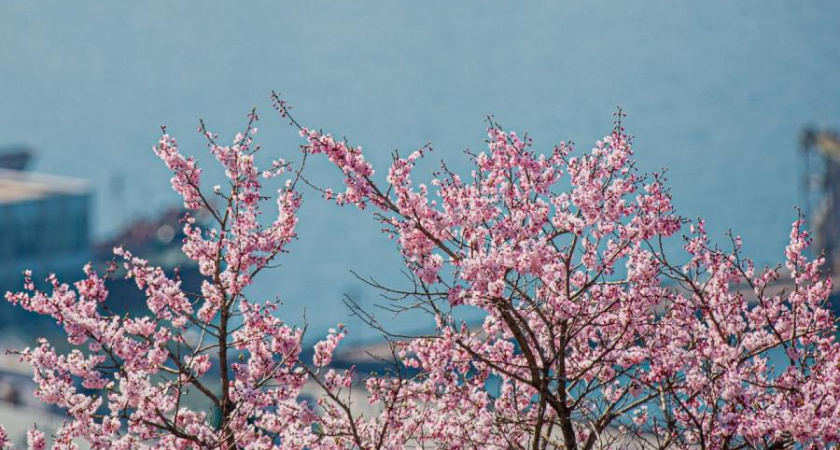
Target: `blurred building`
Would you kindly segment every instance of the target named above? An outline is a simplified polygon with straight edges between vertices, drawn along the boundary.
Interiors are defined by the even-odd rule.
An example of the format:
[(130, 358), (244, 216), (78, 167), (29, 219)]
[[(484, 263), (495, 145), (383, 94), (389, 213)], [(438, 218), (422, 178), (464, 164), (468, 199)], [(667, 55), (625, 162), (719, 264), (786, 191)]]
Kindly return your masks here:
[[(43, 279), (50, 272), (75, 276), (90, 257), (88, 224), (90, 197), (89, 185), (82, 180), (25, 172), (32, 155), (28, 146), (0, 148), (0, 296), (8, 290), (22, 289), (22, 270), (31, 269), (38, 274), (37, 280)], [(14, 306), (0, 299), (0, 392), (0, 422), (5, 425), (12, 439), (18, 443), (24, 442), (26, 429), (36, 422), (43, 431), (54, 431), (62, 419), (55, 411), (34, 397), (35, 386), (29, 366), (20, 362), (16, 356), (3, 354), (7, 348), (23, 348), (32, 344), (29, 335), (36, 332), (42, 333), (51, 325), (50, 321)]]
[(31, 269), (36, 273), (76, 274), (89, 258), (89, 224), (90, 192), (87, 182), (77, 179), (32, 173), (20, 170), (0, 168), (0, 246), (0, 286), (4, 291), (22, 283), (21, 273), (25, 269)]
[[(88, 183), (82, 180), (34, 173), (26, 171), (32, 152), (27, 146), (0, 148), (0, 296), (7, 291), (17, 291), (23, 288), (23, 270), (32, 269), (36, 283), (42, 284), (49, 273), (54, 273), (62, 279), (73, 280), (78, 278), (84, 263), (90, 260), (89, 226), (90, 192)], [(24, 336), (41, 335), (54, 327), (49, 319), (26, 311), (10, 304), (0, 297), (0, 351), (11, 347), (8, 341)]]

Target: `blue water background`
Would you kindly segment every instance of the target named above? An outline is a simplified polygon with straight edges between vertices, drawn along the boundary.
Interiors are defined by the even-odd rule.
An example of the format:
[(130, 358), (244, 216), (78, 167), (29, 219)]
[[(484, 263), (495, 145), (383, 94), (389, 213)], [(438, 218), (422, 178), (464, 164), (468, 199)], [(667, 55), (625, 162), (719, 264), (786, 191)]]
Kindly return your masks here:
[[(300, 140), (293, 129), (272, 114), (268, 94), (273, 88), (283, 92), (303, 124), (346, 136), (364, 148), (382, 176), (392, 149), (412, 150), (432, 140), (435, 151), (422, 170), (432, 170), (443, 157), (456, 171), (468, 168), (462, 149), (481, 149), (487, 113), (512, 130), (528, 130), (545, 152), (561, 140), (574, 140), (582, 151), (611, 130), (614, 107), (624, 106), (641, 168), (647, 172), (667, 167), (674, 198), (682, 215), (706, 217), (710, 234), (721, 241), (729, 227), (744, 237), (746, 252), (761, 264), (779, 261), (800, 194), (801, 163), (797, 151), (798, 134), (805, 124), (840, 127), (840, 3), (828, 1), (592, 2), (519, 3), (507, 2), (252, 1), (247, 3), (182, 1), (115, 2), (3, 1), (0, 6), (0, 143), (27, 143), (38, 149), (37, 171), (90, 179), (94, 190), (93, 235), (102, 239), (136, 218), (155, 215), (178, 201), (168, 184), (169, 173), (150, 151), (165, 123), (187, 151), (201, 157), (210, 187), (220, 179), (195, 128), (200, 117), (227, 139), (241, 128), (252, 105), (262, 114), (260, 139), (266, 155), (297, 159)], [(304, 308), (313, 336), (338, 322), (350, 322), (352, 339), (372, 339), (376, 334), (348, 317), (340, 298), (346, 292), (368, 307), (377, 302), (377, 295), (353, 278), (350, 269), (398, 284), (401, 263), (394, 243), (382, 236), (368, 214), (338, 209), (309, 191), (301, 215), (300, 238), (283, 259), (283, 266), (265, 275), (253, 292), (254, 297), (280, 296), (286, 304), (281, 313), (289, 322), (301, 323)], [(337, 185), (338, 176), (324, 161), (312, 162), (308, 172), (317, 183)], [(409, 317), (386, 321), (399, 329), (422, 328), (429, 323)]]

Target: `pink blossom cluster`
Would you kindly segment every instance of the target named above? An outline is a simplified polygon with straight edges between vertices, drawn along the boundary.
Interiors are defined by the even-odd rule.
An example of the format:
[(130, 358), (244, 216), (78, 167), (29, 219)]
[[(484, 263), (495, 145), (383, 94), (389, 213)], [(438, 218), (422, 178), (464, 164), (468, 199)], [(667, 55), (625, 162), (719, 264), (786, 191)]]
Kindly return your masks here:
[[(339, 141), (331, 136), (318, 133), (304, 128), (299, 132), (308, 142), (307, 151), (313, 154), (326, 154), (329, 160), (341, 169), (345, 175), (344, 182), (346, 186), (345, 192), (334, 195), (336, 202), (340, 205), (348, 203), (355, 204), (364, 209), (371, 185), (370, 178), (373, 174), (372, 166), (362, 157), (361, 148), (350, 147), (345, 142)], [(327, 191), (327, 198), (333, 198), (332, 191)]]

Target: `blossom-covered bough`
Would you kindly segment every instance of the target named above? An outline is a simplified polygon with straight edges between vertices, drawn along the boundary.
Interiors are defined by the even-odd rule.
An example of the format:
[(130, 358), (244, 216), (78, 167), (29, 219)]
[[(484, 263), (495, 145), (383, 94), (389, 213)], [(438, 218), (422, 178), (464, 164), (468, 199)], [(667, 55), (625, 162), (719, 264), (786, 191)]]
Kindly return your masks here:
[[(840, 442), (840, 358), (834, 317), (826, 304), (832, 284), (804, 254), (810, 238), (797, 220), (786, 253), (786, 268), (755, 269), (741, 254), (740, 239), (733, 237), (731, 251), (712, 246), (700, 221), (690, 222), (676, 215), (661, 176), (642, 176), (634, 169), (630, 141), (618, 119), (614, 131), (587, 153), (575, 155), (570, 144), (562, 143), (545, 156), (533, 150), (531, 140), (489, 123), (487, 151), (471, 155), (475, 170), (463, 177), (444, 167), (428, 186), (412, 181), (412, 171), (429, 146), (394, 160), (383, 183), (359, 149), (326, 134), (299, 126), (281, 98), (273, 93), (274, 107), (302, 131), (304, 159), (323, 154), (342, 171), (345, 187), (338, 193), (323, 188), (324, 197), (364, 209), (370, 207), (389, 235), (395, 238), (413, 277), (413, 288), (389, 291), (432, 314), (436, 328), (430, 335), (392, 341), (393, 369), (363, 379), (354, 371), (329, 368), (345, 331), (340, 327), (314, 346), (312, 361), (302, 360), (303, 330), (275, 317), (277, 302), (248, 298), (244, 291), (295, 239), (301, 170), (279, 159), (263, 173), (254, 165), (256, 114), (228, 147), (201, 126), (211, 153), (225, 169), (226, 184), (202, 190), (200, 169), (165, 132), (154, 150), (174, 173), (172, 184), (189, 210), (206, 210), (214, 223), (207, 227), (186, 216), (183, 250), (206, 278), (199, 292), (187, 292), (177, 279), (126, 250), (117, 248), (114, 255), (147, 298), (148, 314), (137, 318), (111, 313), (106, 282), (117, 273), (110, 267), (103, 276), (87, 265), (85, 278), (71, 287), (49, 276), (49, 292), (38, 290), (27, 272), (24, 292), (6, 294), (8, 300), (28, 310), (51, 316), (65, 329), (72, 351), (63, 353), (44, 339), (19, 355), (33, 366), (38, 398), (65, 411), (68, 419), (49, 437), (35, 427), (28, 434), (29, 448), (75, 448), (83, 440), (96, 449), (367, 449), (438, 448), (448, 449), (745, 448), (829, 447)], [(274, 196), (278, 210), (274, 220), (261, 220), (266, 178), (288, 177)], [(666, 253), (667, 243), (687, 227), (681, 263)], [(462, 304), (483, 311), (484, 323), (465, 323), (455, 318)], [(371, 406), (364, 409), (350, 394), (362, 388)], [(314, 405), (303, 396), (306, 384), (317, 387)], [(774, 288), (782, 275), (793, 280), (784, 291)], [(386, 328), (362, 310), (355, 311), (377, 328)], [(2, 446), (12, 446), (2, 431)]]

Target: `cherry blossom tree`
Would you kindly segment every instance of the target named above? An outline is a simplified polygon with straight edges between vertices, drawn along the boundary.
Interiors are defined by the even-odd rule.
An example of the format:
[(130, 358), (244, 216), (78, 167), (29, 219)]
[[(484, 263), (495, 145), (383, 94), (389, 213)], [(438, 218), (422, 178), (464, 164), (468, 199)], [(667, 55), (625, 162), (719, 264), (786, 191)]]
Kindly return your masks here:
[[(390, 368), (364, 378), (354, 370), (330, 367), (345, 330), (339, 325), (313, 347), (311, 361), (303, 359), (304, 331), (275, 317), (277, 302), (248, 298), (245, 289), (280, 257), (294, 237), (301, 197), (302, 169), (279, 159), (263, 172), (254, 165), (257, 114), (251, 112), (247, 128), (225, 147), (201, 124), (211, 155), (225, 168), (225, 183), (206, 191), (197, 161), (183, 155), (167, 130), (153, 150), (174, 173), (171, 184), (189, 210), (206, 211), (212, 219), (209, 227), (185, 216), (183, 253), (197, 264), (205, 279), (199, 292), (188, 292), (176, 277), (123, 249), (114, 249), (118, 263), (100, 274), (89, 264), (83, 279), (71, 286), (49, 276), (47, 292), (36, 288), (31, 272), (25, 274), (24, 291), (5, 295), (8, 301), (52, 318), (65, 330), (71, 350), (63, 353), (45, 339), (18, 354), (33, 367), (38, 398), (65, 411), (67, 419), (50, 437), (35, 427), (27, 433), (29, 448), (77, 448), (81, 441), (96, 449), (366, 449), (439, 448), (447, 449), (744, 448), (828, 447), (840, 443), (840, 359), (835, 320), (827, 304), (832, 283), (805, 254), (810, 239), (800, 219), (794, 223), (783, 267), (757, 269), (742, 255), (740, 239), (733, 236), (729, 250), (712, 245), (701, 221), (689, 221), (676, 215), (662, 176), (638, 174), (619, 112), (614, 130), (590, 151), (578, 155), (563, 141), (546, 154), (536, 152), (529, 137), (506, 131), (490, 120), (486, 151), (469, 154), (475, 169), (464, 177), (443, 166), (428, 186), (411, 179), (418, 160), (432, 149), (427, 146), (404, 157), (396, 154), (383, 183), (358, 147), (298, 124), (282, 99), (273, 93), (275, 108), (301, 130), (303, 159), (323, 155), (342, 171), (344, 188), (320, 191), (338, 204), (370, 209), (387, 235), (395, 239), (413, 279), (409, 289), (376, 285), (407, 308), (426, 310), (434, 320), (435, 332), (410, 338), (390, 334)], [(137, 318), (115, 314), (108, 308), (108, 280), (120, 273), (118, 264), (145, 295), (149, 314)], [(273, 197), (277, 210), (270, 221), (261, 217), (269, 182), (285, 177)], [(467, 323), (456, 318), (463, 307), (482, 311), (483, 323)], [(353, 307), (371, 325), (388, 333), (387, 327), (366, 311)], [(683, 232), (683, 250), (674, 256), (668, 244)], [(317, 387), (314, 401), (306, 400), (305, 386)], [(367, 409), (350, 394), (363, 389)], [(12, 446), (5, 432), (0, 430), (0, 446)]]
[[(740, 238), (733, 236), (729, 251), (711, 245), (702, 220), (691, 222), (677, 215), (661, 175), (641, 176), (634, 167), (631, 139), (622, 127), (619, 109), (614, 130), (587, 153), (575, 156), (571, 144), (562, 142), (545, 155), (535, 152), (530, 138), (505, 131), (490, 119), (486, 152), (468, 154), (475, 168), (465, 177), (443, 166), (428, 186), (411, 179), (417, 161), (432, 149), (425, 147), (404, 157), (395, 154), (384, 184), (378, 183), (360, 148), (297, 124), (283, 100), (274, 95), (275, 108), (301, 130), (306, 154), (323, 154), (342, 172), (345, 188), (339, 193), (325, 188), (323, 195), (341, 205), (372, 207), (385, 232), (395, 240), (414, 277), (414, 289), (404, 290), (376, 286), (434, 315), (435, 334), (398, 342), (403, 365), (418, 374), (399, 384), (384, 376), (367, 382), (391, 390), (385, 405), (403, 426), (420, 427), (413, 438), (436, 448), (547, 448), (584, 449), (613, 447), (733, 449), (742, 448), (824, 447), (840, 442), (840, 348), (836, 339), (836, 321), (828, 305), (832, 282), (819, 271), (824, 258), (811, 261), (804, 255), (810, 239), (801, 219), (794, 222), (785, 256), (785, 273), (780, 267), (759, 269), (742, 256)], [(465, 304), (485, 312), (484, 323), (476, 327), (456, 319), (453, 310)], [(687, 227), (682, 255), (669, 255), (666, 242)], [(776, 289), (782, 276), (791, 280), (783, 290)], [(370, 324), (383, 328), (372, 316)]]
[[(101, 275), (89, 264), (85, 268), (86, 277), (71, 286), (49, 276), (50, 292), (36, 289), (31, 272), (25, 274), (25, 292), (6, 293), (7, 300), (27, 310), (53, 317), (64, 329), (72, 351), (62, 354), (42, 338), (36, 347), (19, 351), (22, 360), (33, 366), (38, 398), (65, 411), (67, 419), (52, 436), (53, 448), (74, 449), (84, 440), (94, 449), (160, 448), (164, 449), (219, 448), (226, 449), (311, 448), (322, 438), (313, 430), (314, 406), (300, 400), (301, 390), (308, 378), (330, 362), (331, 353), (344, 333), (338, 330), (317, 346), (312, 364), (301, 361), (303, 330), (287, 325), (272, 314), (278, 304), (273, 301), (251, 301), (243, 291), (277, 258), (294, 238), (301, 198), (291, 177), (276, 191), (276, 219), (265, 225), (260, 220), (264, 180), (284, 175), (291, 166), (279, 159), (267, 170), (260, 173), (253, 160), (260, 147), (253, 142), (257, 115), (252, 111), (247, 128), (228, 147), (217, 144), (217, 136), (207, 131), (202, 123), (199, 131), (206, 136), (211, 155), (225, 168), (226, 188), (216, 185), (210, 194), (202, 188), (201, 171), (194, 158), (182, 156), (175, 139), (164, 132), (154, 151), (174, 173), (170, 182), (188, 210), (204, 210), (212, 216), (213, 225), (202, 228), (190, 214), (184, 218), (183, 253), (196, 263), (205, 280), (197, 293), (184, 290), (179, 280), (123, 248), (113, 250), (125, 272), (145, 294), (149, 314), (139, 317), (114, 315), (108, 305), (108, 281), (118, 270), (116, 263)], [(43, 432), (34, 427), (28, 434), (29, 448), (44, 449), (47, 441)], [(8, 436), (2, 431), (1, 438), (9, 446)]]

